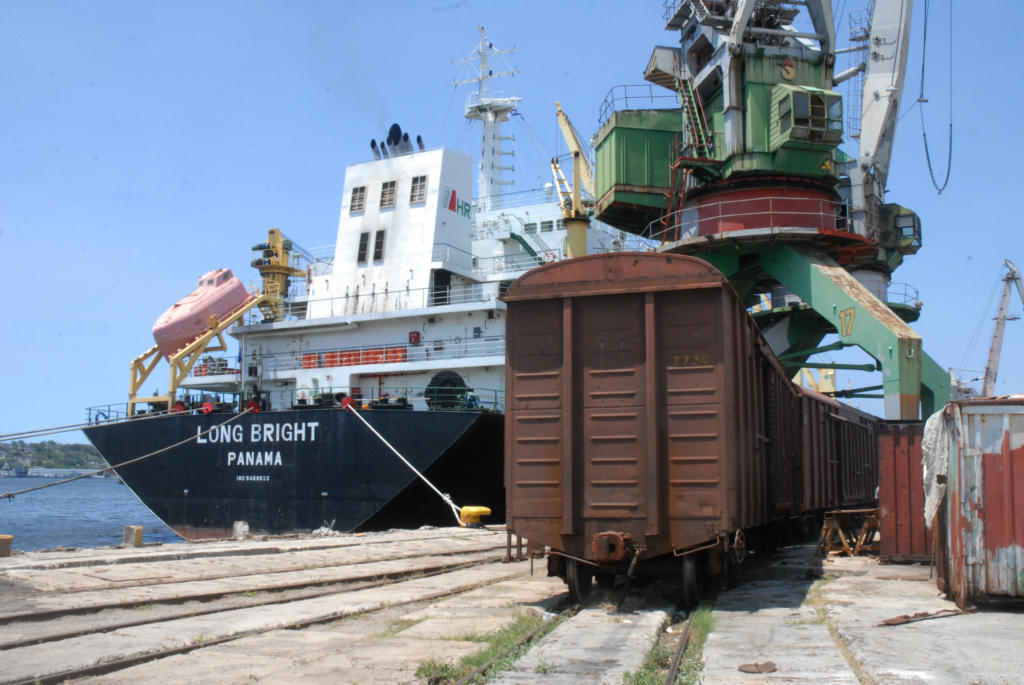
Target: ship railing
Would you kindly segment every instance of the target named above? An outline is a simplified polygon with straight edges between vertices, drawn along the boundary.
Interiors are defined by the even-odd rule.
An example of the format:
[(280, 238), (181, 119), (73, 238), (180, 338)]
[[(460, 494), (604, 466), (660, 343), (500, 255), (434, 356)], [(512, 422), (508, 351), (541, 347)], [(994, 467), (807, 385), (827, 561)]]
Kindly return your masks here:
[(417, 386), (395, 385), (391, 386), (324, 386), (317, 388), (293, 388), (274, 393), (270, 401), (273, 408), (339, 407), (343, 397), (348, 396), (352, 398), (359, 409), (415, 409), (436, 411), (477, 410), (504, 411), (504, 389), (439, 386)]
[(509, 279), (516, 276), (524, 271), (564, 258), (564, 252), (560, 249), (538, 252), (535, 256), (525, 252), (477, 258), (475, 262), (476, 271), (482, 276), (507, 274)]
[[(259, 399), (250, 393), (194, 391), (178, 393), (174, 401), (179, 408), (168, 413), (221, 413), (242, 411), (255, 402), (261, 411), (297, 408), (332, 408), (340, 406), (340, 399), (347, 395), (355, 399), (357, 407), (365, 409), (416, 409), (436, 411), (455, 410), (477, 410), (504, 411), (505, 399), (504, 389), (439, 386), (325, 386), (310, 388), (285, 388), (266, 393)], [(102, 423), (115, 418), (127, 419), (127, 403), (99, 405), (87, 408), (88, 423)], [(167, 414), (166, 410), (161, 407), (151, 412), (139, 409), (137, 416), (144, 416), (150, 413)]]
[(316, 262), (329, 262), (333, 261), (336, 245), (332, 244), (320, 246), (309, 249), (308, 251), (311, 261)]
[(489, 356), (503, 356), (505, 352), (505, 336), (476, 337), (457, 337), (341, 348), (333, 348), (259, 355), (248, 358), (245, 367), (248, 378), (266, 377), (277, 372), (305, 369), (326, 369), (357, 366), (447, 360)]
[[(549, 263), (569, 258), (566, 252), (561, 247), (544, 251), (539, 251), (534, 255), (524, 252), (486, 257), (479, 257), (474, 260), (475, 271), (482, 277), (505, 274), (507, 278), (513, 278), (530, 269)], [(637, 235), (625, 233), (621, 236), (592, 247), (587, 251), (591, 254), (597, 254), (638, 251), (643, 252), (657, 250), (658, 242)]]
[(473, 212), (503, 210), (535, 205), (548, 204), (558, 201), (558, 195), (553, 188), (539, 188), (495, 195), (478, 197), (473, 200)]
[(851, 209), (847, 203), (819, 198), (804, 198), (780, 196), (761, 197), (711, 202), (695, 207), (685, 207), (650, 223), (640, 235), (648, 240), (663, 243), (728, 233), (740, 227), (747, 229), (825, 228), (830, 230), (845, 231), (853, 230), (849, 218)]
[(626, 84), (615, 86), (611, 88), (599, 108), (598, 126), (602, 126), (616, 111), (635, 109), (676, 109), (680, 107), (678, 98), (676, 94), (667, 94), (663, 87), (652, 84)]
[(648, 252), (657, 250), (659, 243), (648, 238), (638, 235), (630, 233), (622, 232), (619, 237), (606, 242), (605, 244), (596, 246), (590, 249), (590, 253), (595, 254), (626, 252)]
[(471, 270), (473, 265), (473, 257), (472, 253), (446, 243), (435, 243), (432, 249), (432, 261), (442, 263), (446, 266), (455, 267), (456, 270), (466, 272)]
[[(282, 318), (291, 320), (313, 318), (343, 317), (364, 314), (377, 314), (449, 305), (493, 302), (499, 295), (497, 283), (474, 283), (416, 289), (397, 289), (367, 290), (337, 297), (319, 298), (304, 296), (286, 298), (282, 304)], [(262, 322), (261, 312), (253, 310), (246, 315), (245, 324), (250, 325)]]
[(87, 415), (86, 419), (88, 423), (96, 423), (108, 421), (124, 419), (128, 417), (128, 404), (127, 402), (116, 404), (104, 404), (92, 406), (86, 408)]

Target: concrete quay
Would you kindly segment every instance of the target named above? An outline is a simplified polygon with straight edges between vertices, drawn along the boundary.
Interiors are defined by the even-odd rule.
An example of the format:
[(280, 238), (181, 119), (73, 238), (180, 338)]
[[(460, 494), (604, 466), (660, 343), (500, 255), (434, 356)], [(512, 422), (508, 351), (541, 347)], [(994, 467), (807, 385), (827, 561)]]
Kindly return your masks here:
[[(1024, 631), (1024, 612), (1013, 608), (989, 608), (963, 615), (947, 615), (896, 625), (878, 625), (897, 616), (956, 611), (955, 603), (941, 597), (926, 565), (881, 564), (876, 557), (817, 556), (812, 545), (784, 548), (768, 561), (753, 565), (739, 585), (718, 595), (713, 609), (714, 627), (705, 646), (703, 683), (949, 683), (1007, 684), (1024, 682), (1024, 652), (1019, 648)], [(770, 673), (743, 673), (740, 665), (772, 662), (776, 670)]]
[[(415, 674), (424, 661), (455, 663), (481, 648), (480, 636), (502, 629), (526, 612), (551, 617), (569, 606), (564, 583), (546, 576), (544, 562), (505, 562), (505, 535), (502, 529), (452, 528), (337, 536), (234, 540), (154, 546), (28, 553), (0, 559), (0, 683), (92, 682), (107, 683), (427, 683)], [(869, 557), (816, 556), (812, 544), (783, 549), (770, 559), (749, 559), (735, 585), (714, 597), (714, 626), (703, 651), (703, 683), (1021, 683), (1024, 655), (1017, 647), (1024, 632), (1024, 612), (995, 608), (892, 626), (877, 625), (890, 617), (954, 609), (938, 592), (926, 566), (884, 565)], [(626, 672), (638, 670), (675, 610), (671, 582), (636, 583), (623, 611), (614, 605), (622, 588), (603, 594), (541, 639), (507, 670), (489, 675), (489, 681), (503, 685), (591, 683), (618, 685)], [(738, 667), (771, 661), (775, 671), (744, 674)]]
[(505, 531), (455, 528), (339, 536), (220, 541), (207, 543), (20, 554), (0, 561), (0, 682), (73, 682), (190, 683), (286, 682), (385, 683), (416, 682), (416, 668), (428, 659), (456, 661), (481, 645), (464, 638), (496, 630), (525, 612), (548, 613), (565, 599), (564, 584), (541, 574), (530, 576), (530, 562), (504, 563)]

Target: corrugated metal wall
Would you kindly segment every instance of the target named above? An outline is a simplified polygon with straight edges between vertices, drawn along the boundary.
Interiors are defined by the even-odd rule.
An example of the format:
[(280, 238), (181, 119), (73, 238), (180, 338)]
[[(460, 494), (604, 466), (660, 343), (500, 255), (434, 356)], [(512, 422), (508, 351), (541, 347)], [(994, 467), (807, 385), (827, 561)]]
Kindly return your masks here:
[(886, 422), (879, 431), (879, 456), (880, 460), (879, 479), (880, 556), (885, 561), (895, 562), (918, 561), (929, 561), (931, 553), (931, 538), (926, 528), (924, 517), (924, 495), (921, 441), (923, 434), (923, 422)]
[(985, 596), (1024, 597), (1024, 506), (1017, 506), (1024, 501), (1024, 399), (963, 401), (952, 403), (946, 408), (953, 430), (949, 431), (949, 462), (947, 498), (948, 523), (947, 534), (950, 581), (948, 586), (957, 602), (962, 605)]

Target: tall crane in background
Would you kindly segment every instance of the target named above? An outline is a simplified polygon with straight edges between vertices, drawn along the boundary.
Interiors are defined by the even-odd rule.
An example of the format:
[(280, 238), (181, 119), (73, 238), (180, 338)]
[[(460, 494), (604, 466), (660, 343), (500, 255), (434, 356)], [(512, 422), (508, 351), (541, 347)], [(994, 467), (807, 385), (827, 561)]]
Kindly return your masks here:
[[(850, 38), (860, 64), (837, 74), (832, 3), (828, 0), (781, 2), (774, 0), (672, 0), (665, 3), (665, 29), (678, 32), (678, 46), (655, 46), (643, 74), (646, 80), (673, 92), (676, 109), (620, 109), (606, 102), (597, 136), (596, 219), (661, 243), (659, 251), (696, 255), (718, 267), (749, 305), (768, 294), (775, 306), (754, 315), (767, 341), (791, 375), (806, 366), (881, 371), (881, 384), (858, 389), (849, 396), (878, 397), (867, 392), (882, 390), (886, 418), (914, 420), (941, 407), (949, 397), (950, 375), (924, 352), (920, 337), (908, 324), (920, 315), (916, 306), (889, 301), (888, 288), (893, 270), (920, 248), (920, 220), (913, 211), (886, 200), (885, 191), (905, 74), (913, 0), (876, 0), (869, 21)], [(864, 73), (860, 105), (859, 149), (856, 157), (843, 153), (844, 102), (835, 85)], [(873, 357), (868, 365), (814, 363), (811, 356), (853, 345)], [(796, 20), (803, 11), (809, 19), (807, 29)], [(828, 334), (839, 339), (822, 345)], [(637, 102), (628, 95), (619, 102)]]
[(1008, 259), (1003, 261), (1009, 272), (1004, 278), (1004, 286), (1000, 305), (996, 319), (996, 323), (983, 382), (982, 397), (992, 397), (995, 393), (995, 387), (1006, 321), (1010, 319), (1007, 314), (1010, 297), (1011, 285), (1015, 285), (1022, 302), (1024, 304), (1024, 287), (1021, 271)]

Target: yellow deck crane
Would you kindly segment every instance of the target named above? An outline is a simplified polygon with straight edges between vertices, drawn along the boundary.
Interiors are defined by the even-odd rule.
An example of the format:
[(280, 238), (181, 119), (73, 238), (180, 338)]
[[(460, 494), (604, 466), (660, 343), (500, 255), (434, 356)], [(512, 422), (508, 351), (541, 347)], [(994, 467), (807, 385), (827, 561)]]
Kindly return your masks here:
[(567, 257), (585, 256), (587, 245), (587, 231), (590, 221), (587, 205), (581, 197), (581, 187), (586, 190), (589, 198), (593, 198), (595, 189), (593, 171), (586, 156), (578, 135), (567, 116), (560, 107), (560, 103), (556, 102), (557, 119), (561, 130), (573, 157), (573, 183), (570, 189), (556, 158), (550, 161), (556, 189), (559, 193), (567, 235)]
[(288, 295), (289, 281), (292, 277), (306, 276), (306, 272), (293, 266), (291, 252), (296, 246), (275, 227), (268, 231), (267, 240), (252, 247), (260, 255), (251, 262), (263, 279), (262, 292), (257, 292), (235, 309), (220, 317), (211, 315), (207, 328), (193, 341), (167, 358), (170, 368), (167, 394), (139, 397), (139, 390), (154, 371), (162, 356), (156, 344), (131, 362), (128, 407), (128, 417), (135, 416), (137, 404), (147, 403), (155, 410), (167, 411), (172, 408), (177, 390), (204, 353), (228, 350), (222, 334), (254, 307), (258, 307), (265, 322), (275, 321), (281, 319), (283, 298)]
[(268, 300), (259, 306), (266, 321), (275, 321), (281, 319), (282, 299), (288, 295), (289, 280), (294, 277), (306, 277), (306, 272), (293, 266), (291, 252), (296, 246), (276, 228), (268, 230), (268, 237), (264, 242), (254, 245), (252, 250), (260, 255), (251, 262), (251, 266), (258, 270), (263, 280), (262, 294), (268, 296)]

